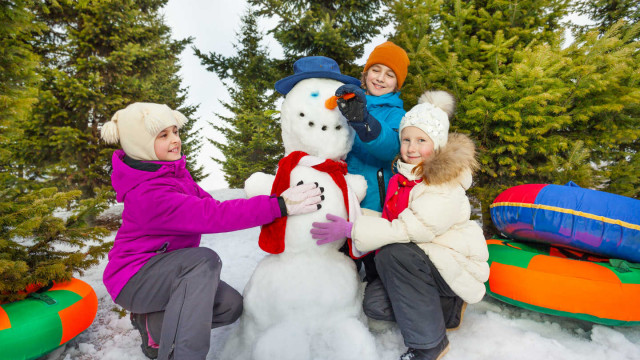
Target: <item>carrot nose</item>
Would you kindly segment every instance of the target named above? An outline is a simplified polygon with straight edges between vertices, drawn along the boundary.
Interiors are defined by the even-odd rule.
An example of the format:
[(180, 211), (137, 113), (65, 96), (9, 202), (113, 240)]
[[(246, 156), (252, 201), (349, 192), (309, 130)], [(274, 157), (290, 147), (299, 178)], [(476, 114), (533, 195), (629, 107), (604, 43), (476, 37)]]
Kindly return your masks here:
[(347, 93), (341, 96), (332, 96), (326, 100), (325, 105), (326, 108), (332, 110), (336, 108), (337, 106), (337, 102), (338, 98), (343, 98), (346, 100), (353, 98), (356, 95), (353, 93)]

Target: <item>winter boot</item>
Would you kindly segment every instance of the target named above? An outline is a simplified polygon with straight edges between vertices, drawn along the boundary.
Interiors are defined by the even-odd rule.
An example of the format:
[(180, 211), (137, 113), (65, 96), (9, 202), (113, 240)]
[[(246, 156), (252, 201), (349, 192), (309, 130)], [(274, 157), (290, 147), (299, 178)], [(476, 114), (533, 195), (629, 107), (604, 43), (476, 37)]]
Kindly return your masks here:
[(402, 356), (401, 354), (400, 360), (440, 360), (448, 352), (450, 348), (448, 338), (445, 336), (441, 342), (433, 348), (429, 349), (419, 349), (409, 348)]
[(449, 319), (447, 319), (446, 324), (446, 330), (449, 331), (453, 331), (458, 330), (462, 322), (465, 311), (467, 306), (467, 302), (462, 302), (461, 305)]
[(138, 314), (130, 313), (130, 319), (134, 329), (137, 329), (140, 333), (142, 341), (141, 347), (142, 351), (147, 358), (154, 359), (158, 358), (158, 350), (159, 346), (154, 341), (151, 337), (148, 331), (146, 319), (146, 314)]

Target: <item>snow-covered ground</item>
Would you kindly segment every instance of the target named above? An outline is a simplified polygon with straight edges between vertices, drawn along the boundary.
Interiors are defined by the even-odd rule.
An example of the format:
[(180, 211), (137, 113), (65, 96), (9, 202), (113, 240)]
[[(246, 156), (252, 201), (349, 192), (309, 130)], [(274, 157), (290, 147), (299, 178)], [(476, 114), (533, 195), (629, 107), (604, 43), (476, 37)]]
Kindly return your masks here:
[[(525, 310), (499, 302), (487, 296), (482, 302), (468, 306), (461, 329), (448, 334), (452, 348), (444, 360), (457, 360), (488, 359), (495, 360), (540, 360), (592, 360), (640, 360), (640, 327), (608, 327), (570, 319), (549, 316)], [(127, 317), (120, 318), (117, 306), (108, 295), (101, 279), (106, 259), (100, 265), (91, 269), (79, 278), (89, 283), (96, 291), (99, 301), (98, 313), (92, 325), (84, 332), (61, 348), (45, 356), (42, 360), (103, 360), (146, 359), (140, 349), (140, 338), (138, 332), (133, 329)], [(256, 265), (265, 254), (257, 245), (259, 228), (223, 234), (203, 235), (202, 246), (209, 247), (218, 252), (223, 262), (222, 278), (241, 292), (249, 279)], [(400, 333), (395, 326), (386, 331), (375, 335), (380, 360), (396, 360), (405, 350)], [(217, 359), (226, 339), (236, 324), (213, 330), (211, 334), (211, 349), (206, 359)], [(224, 189), (211, 192), (216, 199), (223, 200), (244, 196), (243, 190)]]

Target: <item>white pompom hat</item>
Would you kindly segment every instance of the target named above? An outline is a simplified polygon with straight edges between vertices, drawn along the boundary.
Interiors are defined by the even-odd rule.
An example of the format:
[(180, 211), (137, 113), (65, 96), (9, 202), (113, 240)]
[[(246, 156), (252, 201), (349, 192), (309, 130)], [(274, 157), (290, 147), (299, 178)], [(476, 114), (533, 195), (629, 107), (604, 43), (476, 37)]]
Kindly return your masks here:
[(416, 127), (422, 130), (430, 137), (434, 144), (434, 151), (446, 145), (448, 140), (449, 122), (449, 117), (453, 115), (455, 107), (455, 100), (453, 96), (445, 91), (427, 91), (418, 99), (418, 104), (405, 114), (400, 124), (399, 131), (400, 137), (402, 132), (403, 128), (410, 126)]
[(137, 160), (158, 160), (154, 148), (154, 143), (157, 136), (161, 131), (171, 126), (176, 126), (180, 128), (186, 123), (187, 119), (184, 115), (164, 104), (146, 103), (139, 102), (131, 104), (124, 109), (119, 110), (115, 113), (110, 121), (104, 124), (101, 130), (101, 138), (107, 143), (113, 144), (119, 141), (122, 148), (127, 155)]

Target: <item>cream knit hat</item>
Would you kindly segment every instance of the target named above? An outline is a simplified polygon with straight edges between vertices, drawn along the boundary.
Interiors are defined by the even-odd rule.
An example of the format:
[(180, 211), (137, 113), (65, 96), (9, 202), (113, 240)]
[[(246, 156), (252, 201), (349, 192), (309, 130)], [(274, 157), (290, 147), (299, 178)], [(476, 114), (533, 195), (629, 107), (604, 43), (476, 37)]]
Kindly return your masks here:
[(405, 114), (400, 124), (399, 131), (400, 137), (403, 129), (408, 126), (413, 126), (422, 130), (430, 137), (434, 144), (434, 151), (446, 145), (448, 139), (449, 123), (449, 117), (453, 115), (455, 107), (455, 100), (452, 95), (444, 91), (427, 91), (418, 99), (418, 104)]
[(137, 160), (158, 160), (154, 148), (154, 144), (156, 137), (162, 130), (174, 125), (180, 128), (186, 123), (187, 119), (184, 115), (177, 111), (173, 110), (164, 104), (146, 103), (132, 103), (124, 109), (119, 110), (115, 113), (110, 121), (104, 124), (101, 130), (101, 138), (107, 143), (113, 144), (119, 141), (122, 148), (127, 155)]

